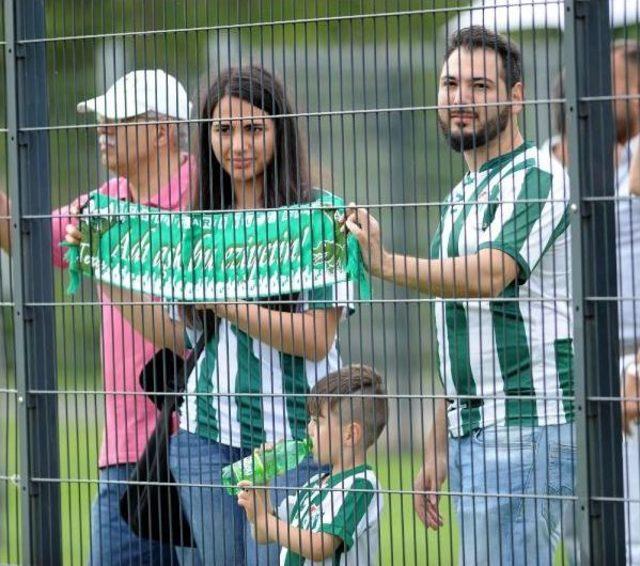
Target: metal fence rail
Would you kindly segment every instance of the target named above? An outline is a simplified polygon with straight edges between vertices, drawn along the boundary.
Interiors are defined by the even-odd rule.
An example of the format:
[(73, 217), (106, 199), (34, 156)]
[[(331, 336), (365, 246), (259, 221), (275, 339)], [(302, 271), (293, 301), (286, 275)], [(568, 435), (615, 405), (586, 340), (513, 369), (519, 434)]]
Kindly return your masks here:
[[(640, 3), (636, 0), (458, 0), (166, 2), (59, 0), (5, 0), (2, 9), (0, 124), (0, 564), (274, 564), (303, 557), (361, 564), (640, 564), (640, 374), (640, 238)], [(74, 294), (66, 292), (73, 279), (59, 244), (75, 225), (94, 256), (129, 232), (122, 271), (133, 279), (153, 264), (133, 251), (143, 231), (172, 226), (145, 246), (173, 246), (143, 293), (122, 291), (116, 270), (82, 277)], [(221, 468), (281, 439), (302, 441), (310, 434), (315, 450), (266, 487), (260, 483), (239, 500), (257, 512), (254, 518), (227, 493)], [(191, 534), (196, 548), (136, 536), (119, 515), (124, 489), (149, 488), (151, 506), (163, 501), (170, 471), (176, 497), (168, 507), (177, 522), (156, 510), (147, 526), (166, 537)], [(297, 206), (323, 195), (320, 188), (359, 208), (333, 225), (333, 203), (316, 209), (322, 246), (307, 249), (314, 287), (285, 266), (303, 245)], [(187, 265), (205, 257), (207, 244), (235, 272), (222, 301), (188, 298)], [(175, 357), (153, 358), (164, 347), (195, 362), (175, 374), (187, 383), (179, 404), (171, 387), (155, 394), (166, 410), (157, 409), (139, 381), (145, 365), (157, 376)], [(263, 258), (286, 291), (245, 292), (259, 275), (241, 272), (262, 225), (271, 223), (272, 246)], [(454, 36), (472, 25), (486, 28), (479, 44), (448, 47)], [(338, 274), (367, 259), (372, 290)], [(106, 213), (79, 197), (95, 191), (113, 198)], [(307, 447), (277, 444), (283, 462)], [(132, 473), (157, 461), (159, 473), (149, 479)], [(275, 515), (258, 506), (268, 488)], [(376, 256), (376, 218), (385, 252)], [(149, 441), (158, 443), (159, 461), (146, 450)], [(498, 48), (494, 32), (511, 41)]]

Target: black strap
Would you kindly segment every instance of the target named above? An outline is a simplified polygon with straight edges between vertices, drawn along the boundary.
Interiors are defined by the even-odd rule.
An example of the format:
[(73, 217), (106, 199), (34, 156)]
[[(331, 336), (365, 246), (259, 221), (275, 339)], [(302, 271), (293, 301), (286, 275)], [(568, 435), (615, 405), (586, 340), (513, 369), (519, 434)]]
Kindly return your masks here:
[(185, 363), (184, 370), (185, 380), (189, 376), (195, 367), (197, 361), (210, 338), (216, 335), (217, 327), (217, 322), (215, 314), (211, 310), (206, 310), (201, 317), (203, 327), (202, 332), (197, 341), (193, 349), (191, 354), (187, 359)]
[[(217, 320), (215, 314), (209, 310), (205, 310), (201, 317), (203, 327), (200, 335), (195, 345), (180, 371), (179, 380), (176, 389), (176, 393), (182, 393), (186, 388), (186, 382), (193, 371), (201, 354), (210, 338), (215, 335), (217, 328)], [(182, 404), (184, 397), (180, 395), (173, 398), (172, 406), (170, 410), (174, 410)]]
[(203, 326), (203, 330), (190, 354), (186, 359), (168, 348), (164, 348), (156, 352), (152, 359), (148, 361), (139, 376), (140, 385), (159, 410), (167, 409), (171, 412), (181, 405), (183, 398), (182, 394), (186, 386), (186, 381), (195, 368), (196, 364), (208, 341), (217, 332), (217, 322), (215, 314), (211, 311), (206, 311), (198, 316)]

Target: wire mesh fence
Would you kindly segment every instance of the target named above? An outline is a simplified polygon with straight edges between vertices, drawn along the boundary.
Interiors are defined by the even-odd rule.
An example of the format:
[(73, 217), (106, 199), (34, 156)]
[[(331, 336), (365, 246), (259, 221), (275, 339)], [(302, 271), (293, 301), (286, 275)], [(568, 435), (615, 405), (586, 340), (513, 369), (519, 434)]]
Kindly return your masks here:
[(2, 13), (0, 161), (0, 308), (0, 564), (511, 564), (640, 563), (640, 458), (638, 374), (640, 359), (640, 147), (640, 5), (636, 0), (420, 1), (89, 2), (80, 0), (5, 0)]

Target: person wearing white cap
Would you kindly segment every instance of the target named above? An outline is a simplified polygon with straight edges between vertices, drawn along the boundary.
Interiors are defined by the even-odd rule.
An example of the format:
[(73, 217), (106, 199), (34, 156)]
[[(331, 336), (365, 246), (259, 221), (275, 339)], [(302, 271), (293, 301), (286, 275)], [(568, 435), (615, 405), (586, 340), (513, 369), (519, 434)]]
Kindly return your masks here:
[(94, 112), (105, 119), (121, 121), (140, 116), (152, 111), (163, 116), (186, 121), (189, 117), (191, 106), (186, 90), (176, 78), (159, 69), (135, 71), (131, 72), (117, 80), (107, 91), (104, 95), (79, 103), (77, 107), (78, 112)]
[[(191, 199), (191, 182), (195, 161), (181, 147), (188, 138), (186, 130), (191, 108), (185, 88), (175, 78), (161, 70), (141, 70), (128, 73), (121, 78), (102, 95), (79, 104), (77, 110), (81, 113), (91, 112), (97, 116), (100, 158), (113, 177), (99, 188), (99, 192), (140, 203), (167, 209), (190, 209)], [(100, 482), (98, 495), (92, 508), (90, 565), (147, 564), (177, 564), (178, 549), (137, 537), (120, 517), (119, 501), (125, 485), (155, 426), (158, 411), (142, 392), (137, 379), (145, 365), (155, 354), (157, 348), (133, 328), (100, 285), (98, 291), (102, 302), (101, 356), (105, 395), (105, 427), (99, 459)], [(82, 195), (71, 204), (52, 213), (52, 250), (54, 265), (64, 267), (63, 250), (58, 244), (65, 239), (65, 230), (86, 200), (86, 195)], [(10, 252), (8, 223), (0, 226), (0, 246)], [(5, 193), (0, 192), (0, 216), (10, 216), (10, 203)], [(180, 548), (181, 561), (188, 560), (191, 552)]]
[(129, 188), (137, 193), (143, 192), (142, 197), (158, 193), (185, 160), (187, 154), (181, 154), (180, 148), (188, 145), (187, 122), (191, 108), (186, 89), (173, 77), (160, 69), (130, 72), (116, 81), (103, 95), (78, 103), (77, 110), (81, 113), (91, 112), (96, 114), (100, 123), (98, 130), (102, 163), (112, 172), (128, 180)]

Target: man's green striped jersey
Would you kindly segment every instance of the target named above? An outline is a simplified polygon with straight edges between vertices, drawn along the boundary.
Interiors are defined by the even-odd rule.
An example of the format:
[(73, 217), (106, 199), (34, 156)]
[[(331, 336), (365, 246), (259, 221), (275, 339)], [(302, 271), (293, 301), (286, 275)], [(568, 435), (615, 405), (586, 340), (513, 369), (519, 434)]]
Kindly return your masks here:
[(531, 144), (525, 143), (513, 151), (489, 161), (476, 172), (469, 172), (453, 190), (441, 209), (440, 223), (432, 241), (431, 257), (435, 259), (472, 255), (486, 248), (501, 250), (516, 260), (518, 267), (518, 278), (495, 299), (443, 300), (435, 308), (440, 370), (446, 393), (453, 400), (448, 413), (450, 432), (456, 436), (467, 434), (473, 429), (494, 425), (537, 425), (560, 424), (573, 420), (572, 333), (570, 297), (569, 183), (565, 171)]
[(332, 475), (316, 475), (294, 495), (282, 501), (277, 511), (278, 517), (297, 529), (328, 533), (340, 539), (343, 543), (332, 556), (321, 562), (309, 560), (288, 550), (284, 544), (280, 556), (280, 566), (349, 566), (373, 564), (377, 563), (379, 538), (378, 521), (382, 506), (382, 498), (377, 478), (369, 466), (363, 465)]
[[(180, 424), (181, 428), (227, 445), (252, 449), (266, 442), (274, 442), (281, 439), (305, 439), (308, 420), (306, 407), (307, 395), (315, 383), (329, 373), (340, 368), (341, 362), (337, 339), (332, 345), (326, 358), (316, 361), (308, 360), (283, 353), (266, 343), (251, 337), (226, 320), (221, 318), (216, 336), (209, 340), (187, 382), (186, 401), (181, 407)], [(303, 293), (300, 299), (299, 309), (303, 311), (314, 309), (343, 308), (343, 318), (352, 312), (353, 284), (345, 282)], [(189, 336), (189, 341), (193, 343), (194, 336)]]

